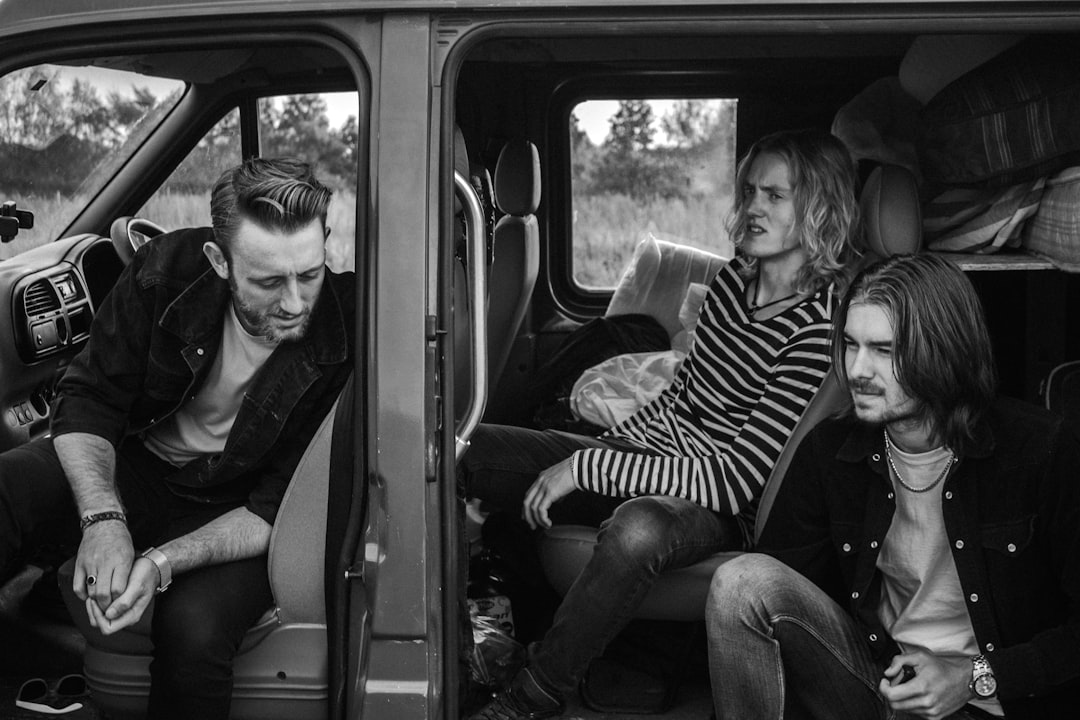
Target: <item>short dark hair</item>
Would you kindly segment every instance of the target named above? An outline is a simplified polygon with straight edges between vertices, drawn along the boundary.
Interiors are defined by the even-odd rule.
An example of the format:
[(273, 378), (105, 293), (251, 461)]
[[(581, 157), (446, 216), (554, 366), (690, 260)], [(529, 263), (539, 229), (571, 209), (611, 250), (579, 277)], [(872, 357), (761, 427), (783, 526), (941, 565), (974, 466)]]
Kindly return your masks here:
[[(790, 172), (800, 240), (809, 257), (808, 263), (799, 272), (795, 286), (802, 292), (812, 292), (835, 282), (838, 292), (842, 292), (850, 262), (859, 253), (861, 225), (859, 204), (856, 195), (858, 177), (854, 160), (849, 150), (839, 139), (825, 131), (810, 129), (780, 131), (764, 136), (752, 145), (737, 167), (733, 208), (728, 220), (728, 229), (737, 248), (741, 244), (747, 203), (742, 190), (754, 160), (763, 153), (775, 154), (784, 160)], [(750, 260), (748, 274), (756, 273), (756, 261)]]
[(252, 158), (222, 174), (213, 189), (211, 197), (211, 216), (216, 241), (228, 258), (230, 245), (242, 220), (248, 220), (267, 230), (293, 232), (318, 219), (325, 225), (332, 192), (315, 177), (310, 165), (296, 158)]
[(869, 265), (856, 276), (844, 296), (834, 320), (832, 331), (832, 349), (834, 368), (845, 391), (850, 390), (844, 358), (844, 333), (850, 306), (857, 304), (877, 305), (889, 314), (893, 330), (892, 356), (897, 380), (906, 394), (921, 405), (940, 441), (958, 453), (963, 453), (974, 438), (974, 427), (994, 398), (997, 385), (997, 372), (983, 308), (973, 285), (964, 273), (949, 260), (931, 252), (913, 255), (897, 255)]

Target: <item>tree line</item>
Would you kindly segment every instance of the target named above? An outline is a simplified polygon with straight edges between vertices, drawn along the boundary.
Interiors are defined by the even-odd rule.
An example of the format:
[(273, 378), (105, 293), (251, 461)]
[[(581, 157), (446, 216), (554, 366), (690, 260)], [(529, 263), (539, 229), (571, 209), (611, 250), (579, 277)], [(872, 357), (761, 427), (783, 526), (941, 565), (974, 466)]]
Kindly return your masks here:
[(689, 99), (677, 101), (659, 120), (659, 129), (663, 132), (666, 142), (657, 142), (655, 117), (651, 103), (643, 100), (622, 100), (609, 122), (609, 133), (600, 145), (594, 144), (580, 127), (578, 119), (571, 114), (571, 135), (575, 192), (586, 196), (622, 195), (641, 201), (657, 199), (688, 198), (713, 193), (730, 194), (732, 180), (725, 171), (734, 166), (731, 160), (735, 152), (735, 102), (724, 102), (711, 104), (703, 100)]

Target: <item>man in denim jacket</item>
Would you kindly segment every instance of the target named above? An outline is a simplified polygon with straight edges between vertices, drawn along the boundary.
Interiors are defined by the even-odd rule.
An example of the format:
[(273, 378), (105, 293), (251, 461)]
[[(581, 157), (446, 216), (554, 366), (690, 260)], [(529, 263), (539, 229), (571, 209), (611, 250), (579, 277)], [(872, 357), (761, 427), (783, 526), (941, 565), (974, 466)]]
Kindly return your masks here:
[(786, 713), (815, 718), (987, 718), (1053, 718), (1073, 715), (1080, 682), (1080, 448), (1059, 418), (1033, 406), (995, 397), (996, 372), (981, 307), (968, 278), (940, 255), (897, 256), (865, 271), (854, 281), (833, 324), (834, 367), (852, 396), (849, 416), (823, 422), (799, 446), (760, 540), (761, 555), (747, 555), (720, 567), (715, 575), (707, 607), (712, 682), (717, 718), (776, 718)]
[(42, 543), (78, 545), (74, 592), (85, 601), (90, 623), (108, 634), (137, 622), (156, 593), (153, 628), (155, 648), (149, 713), (152, 718), (227, 718), (231, 693), (231, 661), (245, 632), (272, 603), (265, 558), (278, 506), (300, 457), (352, 370), (354, 307), (353, 274), (332, 274), (325, 266), (326, 214), (331, 194), (302, 162), (286, 159), (252, 159), (222, 175), (210, 199), (213, 227), (182, 230), (161, 236), (139, 250), (95, 316), (90, 338), (61, 379), (52, 411), (51, 436), (0, 454), (0, 584)]

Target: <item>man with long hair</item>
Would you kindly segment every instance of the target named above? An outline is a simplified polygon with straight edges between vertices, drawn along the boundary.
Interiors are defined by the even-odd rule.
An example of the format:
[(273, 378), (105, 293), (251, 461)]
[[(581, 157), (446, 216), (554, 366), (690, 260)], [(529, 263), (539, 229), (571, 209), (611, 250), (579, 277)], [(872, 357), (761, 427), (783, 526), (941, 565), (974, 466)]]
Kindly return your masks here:
[(851, 398), (850, 412), (817, 426), (799, 446), (762, 536), (758, 550), (719, 567), (714, 577), (707, 606), (711, 674), (717, 718), (887, 718), (894, 713), (921, 718), (1050, 718), (1072, 713), (1080, 683), (1080, 486), (1073, 478), (1080, 464), (1080, 447), (1058, 417), (1014, 400), (996, 398), (996, 370), (980, 301), (965, 274), (939, 255), (893, 257), (865, 269), (852, 283), (834, 321), (833, 366)]
[(213, 227), (181, 229), (156, 238), (137, 252), (96, 314), (88, 341), (59, 382), (51, 416), (51, 435), (0, 454), (0, 584), (44, 544), (77, 550), (73, 590), (84, 601), (90, 623), (108, 635), (139, 621), (155, 596), (149, 718), (227, 719), (232, 691), (231, 663), (245, 633), (272, 604), (266, 557), (277, 509), (303, 452), (352, 370), (354, 296), (352, 274), (336, 275), (325, 268), (326, 215), (331, 193), (301, 160), (254, 158), (222, 174), (210, 197)]
[(627, 624), (660, 572), (694, 563), (720, 550), (748, 548), (760, 493), (788, 437), (829, 369), (829, 320), (860, 228), (853, 160), (838, 139), (820, 131), (789, 131), (768, 136), (755, 143), (739, 165), (737, 197), (731, 227), (739, 253), (713, 279), (701, 313), (694, 346), (669, 389), (600, 438), (488, 425), (480, 426), (460, 467), (465, 491), (499, 509), (521, 514), (533, 529), (559, 524), (585, 524), (600, 528), (596, 550), (559, 607), (549, 632), (530, 649), (528, 663), (506, 690), (474, 717), (484, 720), (548, 717), (559, 713), (589, 665)]

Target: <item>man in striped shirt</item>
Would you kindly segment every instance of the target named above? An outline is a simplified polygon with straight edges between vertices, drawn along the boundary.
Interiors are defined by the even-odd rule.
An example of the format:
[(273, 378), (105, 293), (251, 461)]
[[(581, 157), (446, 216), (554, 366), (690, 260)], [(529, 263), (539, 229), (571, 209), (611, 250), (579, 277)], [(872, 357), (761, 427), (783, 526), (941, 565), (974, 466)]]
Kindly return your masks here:
[(565, 695), (572, 691), (589, 664), (627, 623), (660, 572), (694, 563), (720, 550), (747, 549), (759, 496), (787, 438), (829, 369), (829, 330), (834, 290), (842, 281), (859, 225), (853, 162), (846, 148), (832, 136), (814, 131), (776, 133), (757, 142), (738, 165), (736, 199), (729, 226), (740, 255), (722, 268), (712, 282), (701, 313), (694, 346), (670, 387), (652, 402), (600, 438), (498, 426), (480, 426), (461, 468), (466, 493), (504, 510), (519, 511), (533, 529), (564, 523), (600, 526), (596, 553), (568, 592), (543, 640), (530, 648), (528, 663), (506, 690), (473, 717), (483, 720), (548, 717), (563, 712)]

